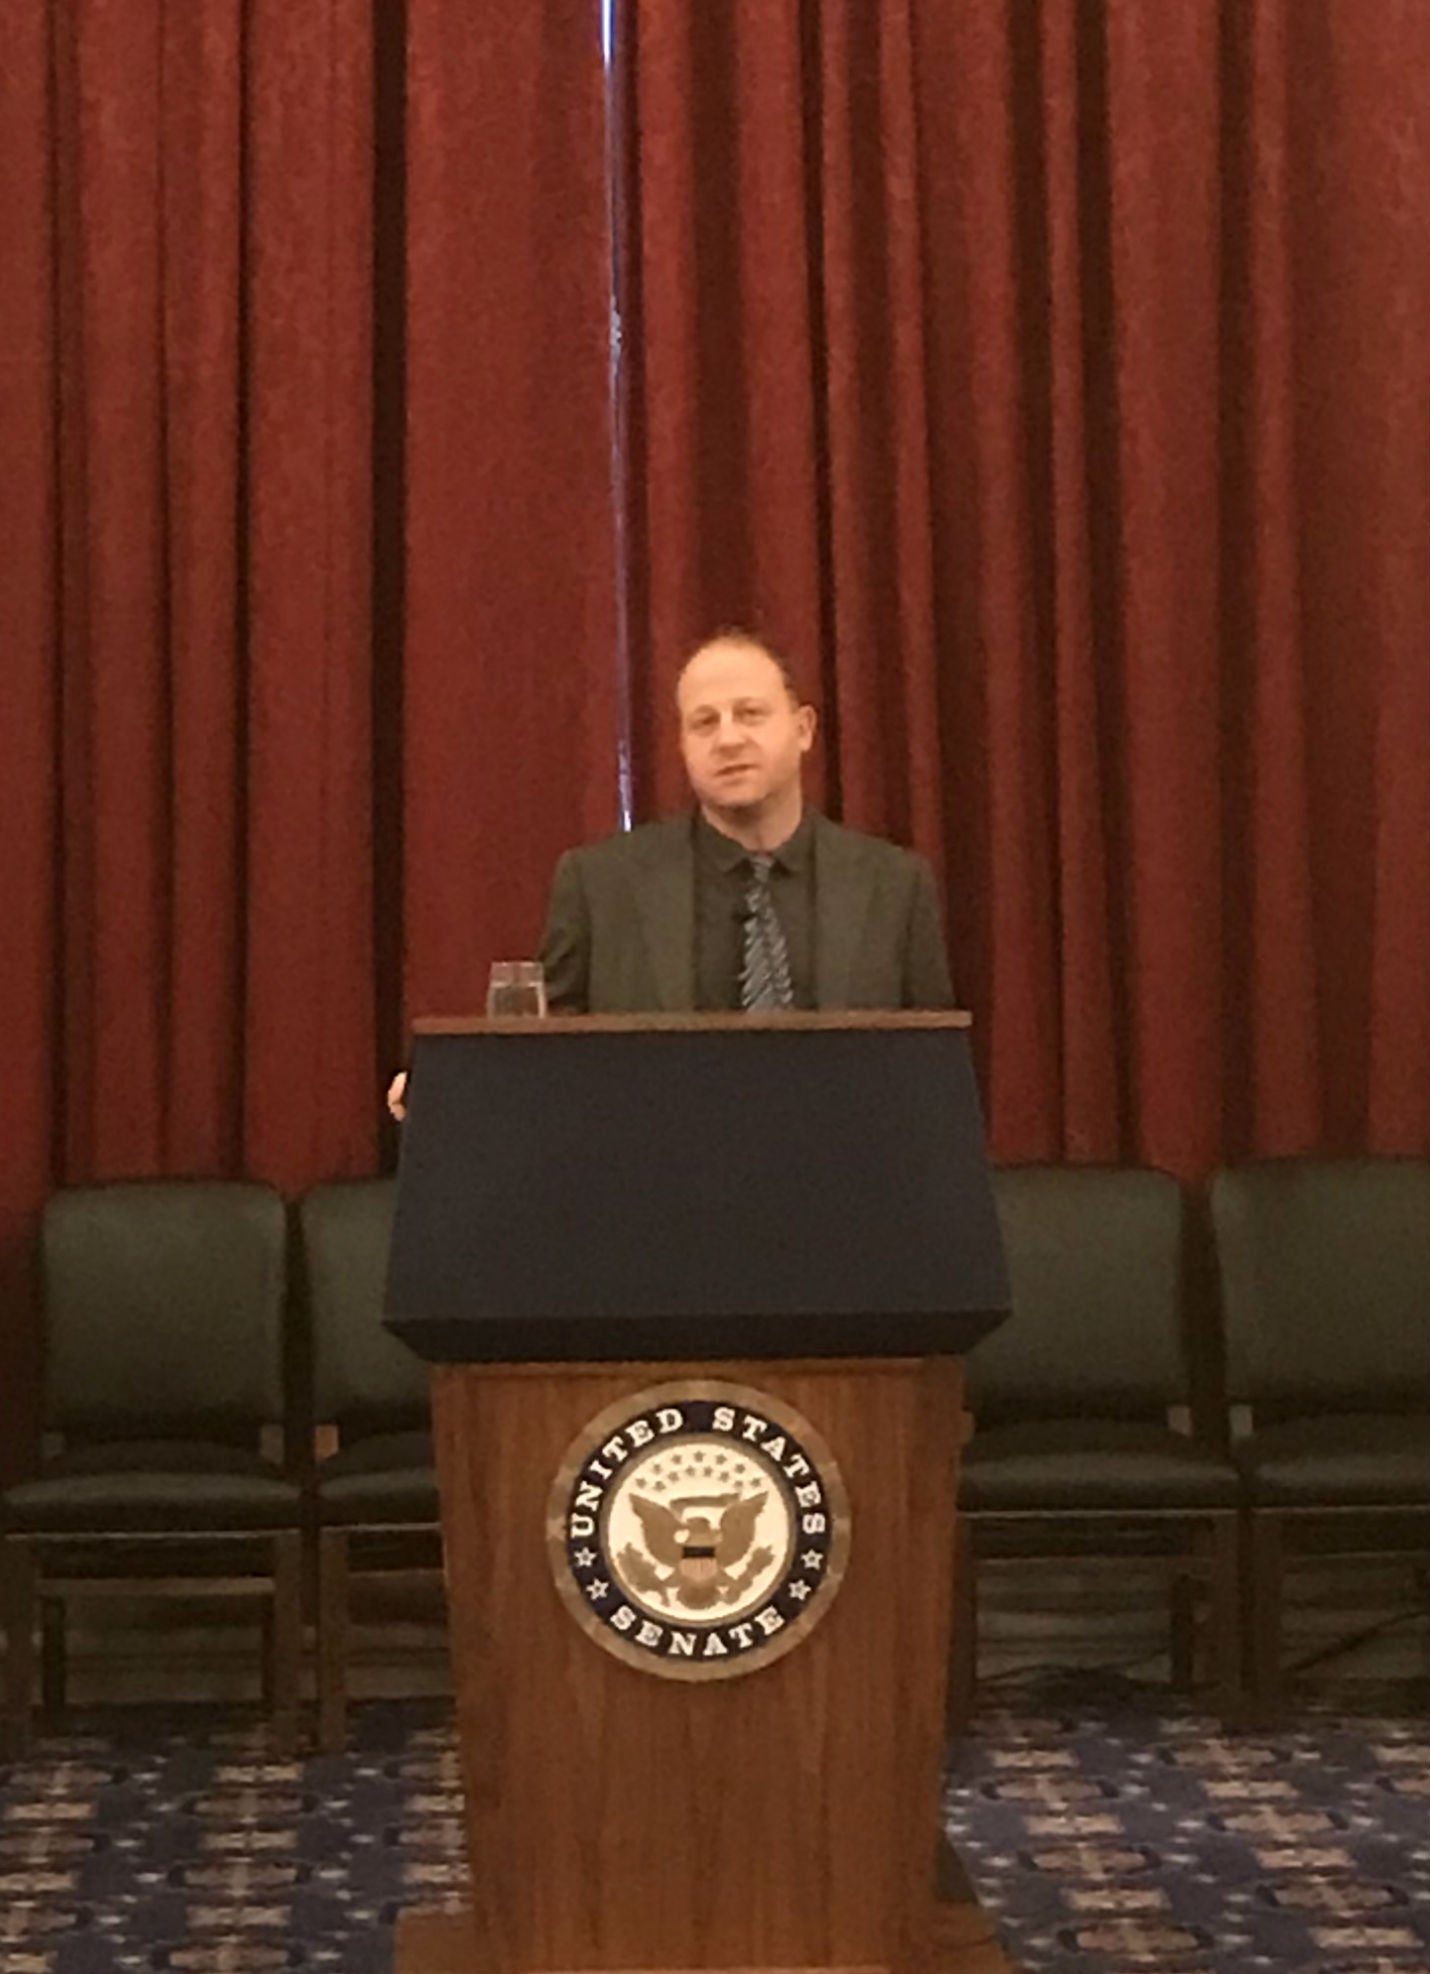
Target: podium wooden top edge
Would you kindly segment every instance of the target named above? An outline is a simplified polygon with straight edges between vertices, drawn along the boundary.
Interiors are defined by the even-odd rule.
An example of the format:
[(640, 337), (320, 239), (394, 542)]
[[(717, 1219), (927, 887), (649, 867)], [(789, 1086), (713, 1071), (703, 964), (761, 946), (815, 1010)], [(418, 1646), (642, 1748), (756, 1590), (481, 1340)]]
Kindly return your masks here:
[(507, 1035), (657, 1033), (661, 1032), (768, 1031), (966, 1030), (972, 1026), (972, 1015), (964, 1010), (841, 1011), (788, 1010), (764, 1014), (730, 1013), (655, 1013), (487, 1017), (434, 1015), (415, 1018), (410, 1025), (412, 1036), (487, 1034)]

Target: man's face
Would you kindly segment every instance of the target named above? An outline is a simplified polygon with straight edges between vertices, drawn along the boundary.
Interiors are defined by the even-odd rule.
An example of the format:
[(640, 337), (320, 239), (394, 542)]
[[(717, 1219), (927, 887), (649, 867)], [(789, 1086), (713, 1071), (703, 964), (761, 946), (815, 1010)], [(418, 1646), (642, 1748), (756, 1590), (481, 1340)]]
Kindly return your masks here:
[(802, 759), (813, 744), (815, 709), (794, 702), (777, 663), (758, 646), (717, 640), (698, 651), (686, 666), (677, 687), (682, 753), (691, 788), (702, 807), (747, 814), (772, 807), (800, 780)]

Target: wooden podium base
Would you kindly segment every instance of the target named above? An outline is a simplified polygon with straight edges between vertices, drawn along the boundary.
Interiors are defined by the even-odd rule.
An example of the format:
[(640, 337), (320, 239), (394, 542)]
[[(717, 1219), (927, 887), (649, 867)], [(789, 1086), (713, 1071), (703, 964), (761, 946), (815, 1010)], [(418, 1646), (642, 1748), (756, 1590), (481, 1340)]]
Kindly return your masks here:
[[(944, 1845), (938, 1863), (939, 1896), (931, 1949), (923, 1963), (926, 1974), (1021, 1974), (1004, 1951), (953, 1849)], [(396, 1928), (395, 1974), (491, 1974), (480, 1963), (470, 1913), (413, 1909), (399, 1915)], [(714, 1970), (712, 1974), (890, 1974), (885, 1968), (862, 1967), (785, 1970)], [(581, 1970), (542, 1970), (540, 1974), (581, 1974)], [(686, 1970), (663, 1970), (663, 1974), (687, 1974)]]
[[(443, 1366), (433, 1382), (434, 1429), (442, 1498), (473, 1914), (416, 1912), (398, 1922), (397, 1974), (1015, 1974), (954, 1852), (943, 1842), (939, 1818), (962, 1368), (951, 1358), (724, 1362), (713, 1384), (679, 1378), (679, 1365)], [(828, 1618), (750, 1678), (662, 1679), (599, 1649), (560, 1606), (549, 1553), (552, 1480), (591, 1421), (610, 1434), (633, 1404), (670, 1401), (676, 1423), (726, 1390), (749, 1443), (790, 1414), (839, 1474), (864, 1528)], [(819, 1480), (804, 1503), (811, 1539), (828, 1526)]]
[[(469, 1914), (423, 1910), (403, 1912), (396, 1925), (395, 1974), (480, 1974)], [(941, 1913), (932, 1949), (925, 1963), (929, 1974), (1020, 1974), (1004, 1952), (980, 1906), (947, 1906)], [(887, 1969), (833, 1969), (786, 1970), (718, 1970), (716, 1974), (887, 1974)], [(665, 1974), (681, 1974), (680, 1970), (667, 1970)]]
[[(396, 1931), (396, 1974), (478, 1974), (470, 1918), (466, 1913), (411, 1911), (400, 1916)], [(933, 1949), (925, 1964), (931, 1974), (1019, 1974), (999, 1944), (980, 1907), (949, 1908), (946, 1921), (941, 1919)], [(887, 1974), (886, 1969), (719, 1970), (717, 1974)], [(664, 1974), (681, 1974), (681, 1970), (667, 1970)]]

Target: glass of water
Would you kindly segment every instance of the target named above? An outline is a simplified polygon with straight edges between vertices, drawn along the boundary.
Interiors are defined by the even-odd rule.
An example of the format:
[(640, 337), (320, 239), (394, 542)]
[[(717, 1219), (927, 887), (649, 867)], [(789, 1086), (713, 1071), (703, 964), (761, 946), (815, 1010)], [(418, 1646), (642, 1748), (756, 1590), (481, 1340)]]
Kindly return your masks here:
[(490, 970), (486, 1006), (487, 1018), (526, 1017), (543, 1017), (547, 1010), (544, 971), (540, 961), (494, 961)]

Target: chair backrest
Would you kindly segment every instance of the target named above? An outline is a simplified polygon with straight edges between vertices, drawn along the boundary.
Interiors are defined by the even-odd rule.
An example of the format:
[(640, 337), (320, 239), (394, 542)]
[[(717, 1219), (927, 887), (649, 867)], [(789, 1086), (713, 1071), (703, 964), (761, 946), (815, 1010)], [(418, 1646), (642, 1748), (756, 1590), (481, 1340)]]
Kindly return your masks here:
[(1270, 1411), (1430, 1408), (1430, 1160), (1389, 1158), (1301, 1159), (1259, 1161), (1215, 1173), (1209, 1193), (1224, 1316), (1230, 1396)]
[(1159, 1171), (1116, 1167), (1038, 1165), (998, 1169), (993, 1187), (1011, 1275), (1012, 1313), (1007, 1322), (976, 1348), (969, 1360), (969, 1402), (980, 1420), (1081, 1415), (1152, 1417), (1188, 1397), (1183, 1345), (1184, 1197), (1178, 1181)]
[(326, 1183), (309, 1192), (299, 1207), (304, 1289), (311, 1334), (314, 1418), (349, 1430), (420, 1423), (428, 1413), (429, 1368), (382, 1327), (385, 1282), (396, 1187), (394, 1179), (369, 1179)]
[(41, 1244), (45, 1331), (46, 1426), (66, 1434), (166, 1438), (214, 1430), (242, 1435), (283, 1418), (282, 1330), (286, 1291), (286, 1216), (283, 1201), (270, 1187), (252, 1183), (191, 1180), (155, 1180), (64, 1189), (49, 1198), (42, 1217)]

